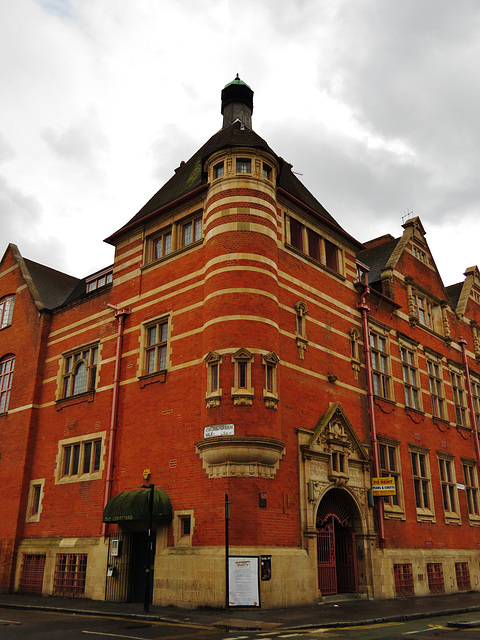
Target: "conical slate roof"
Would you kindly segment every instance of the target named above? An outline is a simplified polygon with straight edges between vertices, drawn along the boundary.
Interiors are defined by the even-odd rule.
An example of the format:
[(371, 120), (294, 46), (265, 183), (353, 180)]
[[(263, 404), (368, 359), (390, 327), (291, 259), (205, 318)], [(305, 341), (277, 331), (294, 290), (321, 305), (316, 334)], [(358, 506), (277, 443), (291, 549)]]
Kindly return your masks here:
[(220, 130), (209, 139), (189, 160), (180, 166), (170, 180), (147, 202), (129, 222), (105, 240), (113, 245), (116, 237), (166, 206), (193, 192), (207, 183), (207, 175), (204, 171), (205, 160), (212, 154), (222, 149), (232, 147), (248, 147), (258, 149), (262, 149), (275, 157), (279, 163), (280, 169), (276, 186), (286, 194), (308, 207), (339, 230), (344, 235), (348, 235), (336, 221), (303, 184), (291, 170), (291, 165), (286, 162), (271, 149), (267, 142), (252, 130), (243, 126), (241, 122), (236, 121), (227, 127)]

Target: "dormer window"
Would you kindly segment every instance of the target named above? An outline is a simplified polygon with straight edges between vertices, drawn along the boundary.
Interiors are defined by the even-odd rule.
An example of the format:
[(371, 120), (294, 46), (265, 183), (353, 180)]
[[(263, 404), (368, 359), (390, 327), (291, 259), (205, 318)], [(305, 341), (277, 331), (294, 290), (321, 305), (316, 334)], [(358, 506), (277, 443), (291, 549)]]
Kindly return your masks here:
[(93, 291), (106, 285), (111, 283), (113, 278), (113, 270), (109, 269), (86, 280), (86, 288), (87, 292)]
[(236, 173), (239, 174), (250, 174), (251, 172), (251, 160), (247, 158), (237, 158), (236, 161)]

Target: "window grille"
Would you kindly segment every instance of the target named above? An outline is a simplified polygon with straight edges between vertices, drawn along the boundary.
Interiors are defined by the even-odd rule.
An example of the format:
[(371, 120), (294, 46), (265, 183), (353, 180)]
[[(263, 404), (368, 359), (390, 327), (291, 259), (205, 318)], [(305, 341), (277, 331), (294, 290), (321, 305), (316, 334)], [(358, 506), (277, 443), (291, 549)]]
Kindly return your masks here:
[(19, 588), (20, 593), (27, 593), (42, 594), (45, 563), (46, 559), (46, 555), (42, 554), (25, 554), (23, 557), (23, 562)]
[(427, 575), (429, 588), (431, 593), (444, 593), (445, 591), (442, 563), (427, 563)]
[(405, 564), (394, 564), (395, 591), (397, 596), (414, 596), (414, 588), (412, 566), (409, 562)]
[(455, 562), (455, 569), (457, 585), (458, 590), (471, 590), (470, 576), (469, 571), (468, 562)]
[(85, 588), (87, 561), (87, 554), (57, 554), (54, 578), (54, 595), (75, 597), (81, 595), (85, 592)]

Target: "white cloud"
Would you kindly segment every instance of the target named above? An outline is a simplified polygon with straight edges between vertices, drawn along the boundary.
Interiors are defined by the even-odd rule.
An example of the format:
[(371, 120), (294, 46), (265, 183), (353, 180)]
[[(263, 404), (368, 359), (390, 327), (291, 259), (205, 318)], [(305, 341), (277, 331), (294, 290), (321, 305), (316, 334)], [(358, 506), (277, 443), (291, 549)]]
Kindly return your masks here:
[(306, 185), (348, 232), (362, 240), (388, 232), (399, 236), (402, 216), (410, 206), (423, 222), (438, 265), (447, 284), (461, 279), (465, 267), (479, 262), (475, 242), (462, 243), (465, 235), (473, 239), (480, 229), (477, 213), (480, 194), (476, 171), (480, 159), (479, 92), (476, 67), (480, 45), (477, 38), (480, 8), (474, 0), (453, 4), (448, 0), (406, 0), (400, 4), (377, 0), (295, 0), (279, 7), (277, 0), (245, 0), (241, 5), (225, 0), (212, 3), (205, 0), (114, 0), (5, 0), (0, 3), (0, 169), (1, 243), (16, 242), (24, 255), (81, 276), (112, 262), (112, 249), (101, 241), (130, 219), (188, 157), (221, 126), (220, 91), (238, 73), (255, 90), (253, 128), (300, 172)]

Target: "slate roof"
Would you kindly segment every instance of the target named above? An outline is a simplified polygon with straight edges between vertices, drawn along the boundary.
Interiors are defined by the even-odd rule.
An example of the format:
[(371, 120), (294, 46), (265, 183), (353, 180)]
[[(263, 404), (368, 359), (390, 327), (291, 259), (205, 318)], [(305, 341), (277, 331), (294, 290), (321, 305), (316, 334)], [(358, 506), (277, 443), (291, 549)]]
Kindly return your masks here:
[(460, 282), (453, 285), (447, 286), (446, 289), (448, 295), (453, 309), (456, 309), (464, 283)]
[(373, 286), (373, 285), (381, 280), (381, 273), (391, 255), (400, 239), (401, 238), (394, 238), (379, 245), (357, 252), (357, 258), (369, 268), (368, 279), (369, 284)]
[(277, 179), (277, 186), (312, 209), (339, 230), (344, 235), (348, 235), (336, 221), (300, 181), (291, 170), (291, 166), (275, 153), (265, 141), (251, 129), (245, 127), (237, 120), (227, 127), (217, 132), (186, 162), (177, 169), (174, 176), (147, 202), (129, 222), (105, 240), (111, 244), (113, 239), (124, 231), (165, 206), (192, 192), (203, 185), (207, 185), (207, 176), (203, 169), (206, 159), (215, 152), (225, 148), (234, 147), (250, 147), (264, 150), (274, 156), (279, 163), (280, 169)]
[(53, 309), (63, 304), (77, 286), (80, 281), (79, 279), (41, 264), (32, 261), (24, 258), (25, 265), (39, 294), (41, 301), (46, 309)]

